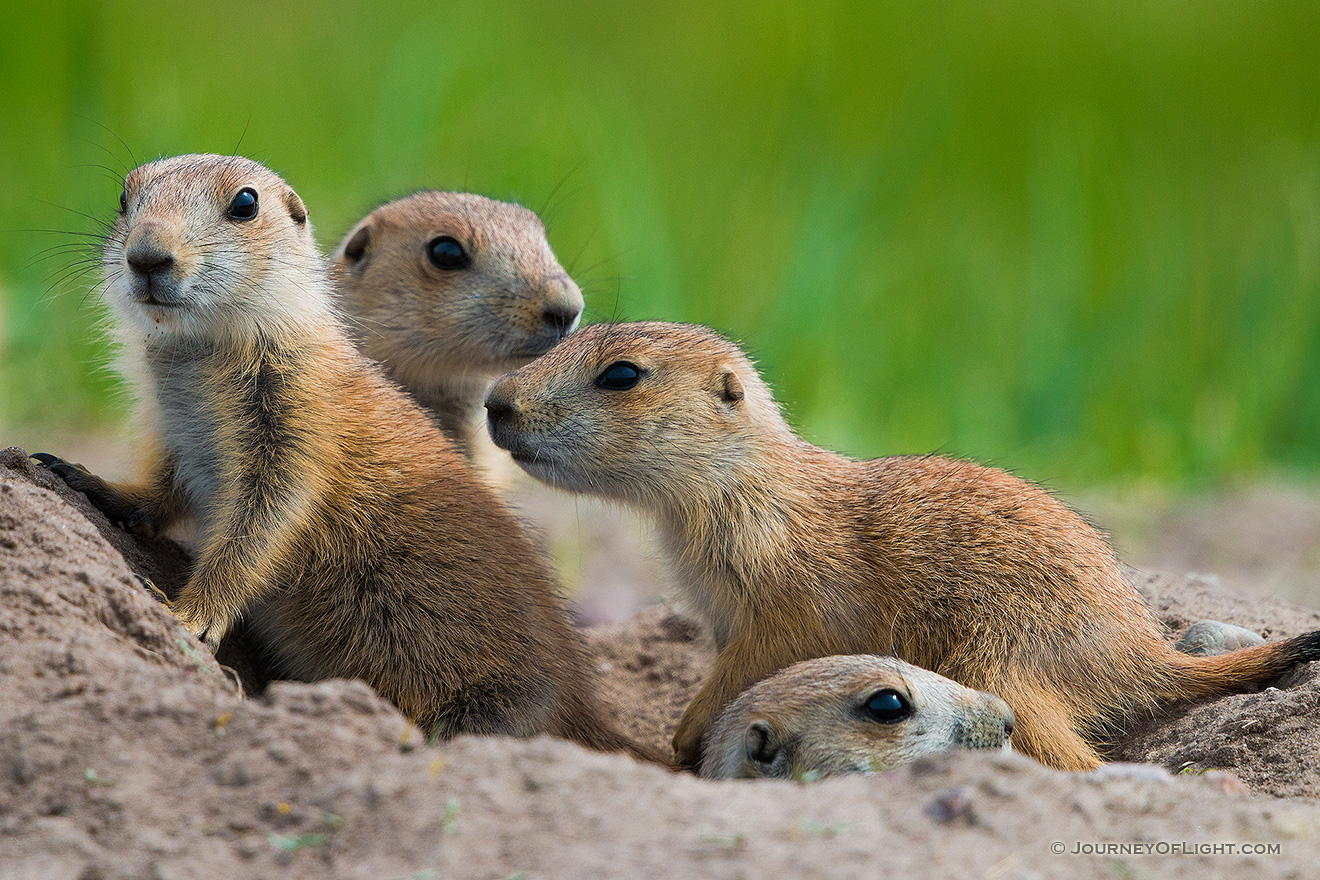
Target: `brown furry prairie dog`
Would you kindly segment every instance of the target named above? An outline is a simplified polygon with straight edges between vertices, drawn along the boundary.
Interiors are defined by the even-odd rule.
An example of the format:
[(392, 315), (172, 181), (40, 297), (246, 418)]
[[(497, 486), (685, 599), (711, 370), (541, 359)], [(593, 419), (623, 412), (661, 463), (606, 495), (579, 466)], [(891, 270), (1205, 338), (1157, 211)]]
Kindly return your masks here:
[(910, 762), (922, 756), (957, 749), (995, 749), (1007, 746), (1014, 724), (1013, 714), (1001, 698), (966, 688), (945, 677), (889, 656), (854, 655), (819, 658), (797, 663), (753, 685), (731, 702), (713, 726), (699, 772), (706, 778), (784, 778), (804, 781), (844, 774), (872, 774)]
[(253, 628), (287, 676), (304, 679), (361, 678), (429, 733), (556, 734), (594, 748), (648, 755), (612, 729), (596, 699), (580, 640), (570, 626), (536, 550), (504, 507), (478, 480), (421, 410), (355, 349), (332, 311), (328, 278), (300, 198), (274, 172), (243, 158), (191, 155), (155, 161), (130, 172), (104, 250), (105, 294), (117, 323), (126, 368), (143, 392), (141, 420), (151, 435), (141, 481), (114, 486), (48, 455), (37, 457), (119, 523), (151, 532), (184, 518), (195, 521), (196, 569), (171, 607), (187, 629), (214, 647), (240, 616), (250, 615)]
[(576, 327), (585, 303), (579, 288), (555, 259), (539, 216), (526, 208), (468, 193), (425, 191), (389, 203), (371, 212), (350, 231), (334, 254), (337, 298), (362, 352), (377, 362), (435, 417), (442, 430), (467, 453), (485, 437), (482, 403), (492, 378), (545, 353)]
[(1094, 744), (1122, 717), (1160, 704), (1237, 691), (1320, 656), (1320, 633), (1207, 658), (1182, 655), (1164, 641), (1149, 609), (1124, 577), (1107, 541), (1070, 509), (1034, 485), (999, 470), (932, 456), (855, 460), (809, 445), (792, 433), (766, 385), (738, 347), (704, 327), (658, 323), (587, 326), (544, 357), (496, 381), (486, 403), (492, 436), (528, 473), (555, 486), (630, 503), (655, 517), (682, 591), (713, 630), (719, 651), (714, 669), (679, 725), (674, 742), (679, 762), (695, 766), (713, 720), (727, 702), (754, 682), (802, 659), (837, 654), (890, 654), (1006, 700), (1016, 715), (1016, 748), (1056, 768), (1084, 769), (1100, 763)]

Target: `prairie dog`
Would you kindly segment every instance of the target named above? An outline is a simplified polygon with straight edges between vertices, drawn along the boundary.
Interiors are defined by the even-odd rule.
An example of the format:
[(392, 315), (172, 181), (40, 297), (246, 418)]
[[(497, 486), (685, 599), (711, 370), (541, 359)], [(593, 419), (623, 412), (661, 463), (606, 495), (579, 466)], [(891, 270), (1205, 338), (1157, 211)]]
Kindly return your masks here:
[(250, 614), (254, 631), (289, 678), (362, 678), (431, 735), (552, 733), (601, 750), (624, 750), (657, 760), (612, 729), (597, 702), (579, 638), (571, 628), (537, 552), (499, 500), (482, 485), (422, 411), (354, 348), (332, 310), (328, 279), (301, 199), (277, 174), (244, 158), (190, 155), (156, 161), (130, 172), (104, 249), (105, 295), (116, 320), (126, 370), (142, 391), (141, 421), (150, 435), (142, 480), (113, 486), (48, 454), (37, 458), (114, 519), (148, 533), (188, 518), (195, 523), (195, 569), (171, 607), (186, 628), (214, 648), (240, 615)]
[(891, 657), (856, 655), (819, 658), (797, 663), (753, 685), (731, 702), (714, 724), (699, 773), (706, 778), (783, 778), (806, 780), (851, 773), (872, 774), (908, 763), (921, 756), (957, 749), (994, 749), (1006, 746), (1013, 729), (1013, 713), (999, 697), (972, 690), (942, 676)]
[(524, 207), (467, 193), (423, 191), (378, 207), (352, 229), (334, 253), (337, 298), (361, 351), (377, 362), (434, 416), (444, 433), (470, 456), (475, 442), (485, 440), (483, 399), (493, 377), (542, 355), (576, 327), (584, 306), (581, 291), (554, 256), (539, 216)]
[(713, 671), (681, 721), (673, 742), (679, 763), (696, 765), (711, 722), (730, 699), (753, 683), (801, 659), (838, 654), (889, 654), (1006, 700), (1016, 716), (1014, 747), (1056, 768), (1087, 769), (1100, 764), (1094, 745), (1106, 729), (1132, 712), (1245, 688), (1320, 656), (1320, 632), (1209, 658), (1183, 655), (1162, 639), (1153, 615), (1126, 579), (1105, 539), (1070, 509), (1037, 487), (1000, 470), (933, 456), (856, 460), (807, 444), (792, 433), (765, 383), (737, 346), (704, 327), (659, 322), (584, 327), (544, 357), (496, 381), (486, 402), (492, 438), (528, 473), (554, 486), (629, 503), (655, 518), (681, 591), (712, 629), (719, 651)]

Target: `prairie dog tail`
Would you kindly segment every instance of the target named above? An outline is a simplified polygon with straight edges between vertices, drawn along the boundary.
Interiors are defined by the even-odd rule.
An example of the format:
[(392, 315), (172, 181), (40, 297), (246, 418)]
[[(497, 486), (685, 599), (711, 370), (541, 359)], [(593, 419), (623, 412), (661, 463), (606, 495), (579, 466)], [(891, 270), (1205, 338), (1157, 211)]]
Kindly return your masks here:
[(1165, 659), (1168, 669), (1165, 689), (1156, 696), (1163, 701), (1178, 702), (1243, 691), (1247, 686), (1277, 678), (1300, 664), (1320, 659), (1320, 630), (1286, 640), (1247, 648), (1216, 656), (1201, 657), (1182, 654), (1171, 649)]

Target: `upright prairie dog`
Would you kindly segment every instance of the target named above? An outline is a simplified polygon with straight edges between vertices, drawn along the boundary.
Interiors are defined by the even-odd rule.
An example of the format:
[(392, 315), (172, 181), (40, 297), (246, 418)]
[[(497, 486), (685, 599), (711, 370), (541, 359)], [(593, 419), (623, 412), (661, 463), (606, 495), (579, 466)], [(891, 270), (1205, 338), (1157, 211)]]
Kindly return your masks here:
[(1014, 716), (1002, 699), (961, 686), (950, 679), (892, 657), (855, 655), (818, 658), (797, 663), (751, 686), (728, 705), (713, 726), (699, 773), (706, 778), (782, 778), (804, 780), (853, 773), (872, 774), (907, 763), (926, 755), (957, 749), (992, 749), (1005, 747), (1013, 730)]
[(377, 208), (355, 226), (334, 253), (337, 298), (362, 352), (383, 365), (388, 373), (433, 414), (444, 433), (470, 455), (485, 436), (482, 403), (492, 378), (544, 354), (576, 327), (584, 306), (582, 293), (552, 253), (541, 218), (524, 207), (467, 193), (423, 191)]
[(807, 444), (792, 433), (766, 385), (738, 347), (704, 327), (659, 323), (587, 326), (544, 357), (496, 381), (486, 401), (492, 438), (528, 473), (554, 486), (629, 503), (654, 516), (683, 593), (713, 630), (719, 652), (713, 671), (681, 721), (673, 742), (679, 763), (695, 766), (713, 720), (726, 703), (749, 685), (797, 661), (831, 654), (890, 654), (1006, 700), (1017, 717), (1013, 741), (1019, 750), (1057, 768), (1084, 769), (1099, 765), (1095, 745), (1109, 725), (1159, 704), (1237, 691), (1320, 656), (1320, 633), (1207, 658), (1180, 654), (1162, 639), (1152, 614), (1126, 579), (1105, 539), (1070, 509), (1034, 485), (999, 470), (932, 456), (856, 460)]
[(126, 371), (142, 391), (141, 421), (150, 434), (142, 480), (114, 486), (50, 455), (36, 457), (116, 521), (148, 533), (188, 518), (195, 523), (196, 567), (171, 608), (187, 629), (214, 648), (240, 615), (250, 615), (254, 630), (286, 676), (307, 679), (362, 678), (431, 735), (552, 733), (601, 750), (624, 750), (660, 761), (613, 730), (597, 701), (581, 643), (557, 600), (551, 577), (517, 523), (416, 405), (353, 347), (331, 306), (328, 278), (300, 197), (269, 169), (244, 158), (190, 155), (155, 161), (130, 172), (104, 250), (105, 296), (115, 316)]

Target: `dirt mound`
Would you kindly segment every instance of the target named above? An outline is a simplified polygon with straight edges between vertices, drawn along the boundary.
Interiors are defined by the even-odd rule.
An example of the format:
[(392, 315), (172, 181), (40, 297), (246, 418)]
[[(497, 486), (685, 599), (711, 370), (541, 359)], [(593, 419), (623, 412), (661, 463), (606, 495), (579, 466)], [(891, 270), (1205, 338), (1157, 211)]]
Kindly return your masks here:
[[(1294, 796), (1317, 792), (1315, 724), (1320, 705), (1315, 679), (1306, 672), (1275, 690), (1214, 701), (1159, 719), (1115, 746), (1127, 758), (1230, 768), (1253, 788), (1287, 799), (1249, 794), (1234, 777), (1214, 771), (1172, 777), (1155, 768), (1112, 765), (1094, 774), (1059, 774), (1014, 754), (954, 754), (872, 778), (849, 778), (812, 784), (707, 782), (544, 738), (528, 741), (462, 738), (433, 748), (388, 704), (359, 682), (275, 683), (259, 698), (242, 699), (229, 677), (137, 582), (128, 563), (57, 486), (14, 451), (0, 463), (0, 878), (362, 877), (371, 878), (874, 876), (880, 875), (1028, 877), (1203, 876), (1217, 867), (1256, 876), (1307, 876), (1319, 851), (1320, 804)], [(631, 734), (663, 745), (710, 662), (713, 647), (687, 618), (662, 605), (619, 625), (587, 631), (602, 674), (602, 688)], [(1139, 583), (1174, 631), (1203, 616), (1234, 620), (1278, 637), (1317, 626), (1312, 613), (1255, 602), (1241, 609), (1207, 583), (1144, 576)], [(1278, 844), (1277, 852), (1242, 855), (1248, 843)], [(1172, 854), (1201, 846), (1221, 846), (1195, 855)]]
[(211, 655), (186, 636), (173, 617), (144, 591), (122, 556), (109, 546), (93, 525), (56, 496), (32, 483), (27, 461), (5, 452), (0, 464), (0, 574), (0, 630), (5, 642), (0, 658), (1, 721), (26, 707), (92, 691), (105, 692), (138, 686), (159, 677), (170, 681), (183, 677), (204, 682), (214, 690), (233, 691), (234, 687)]
[(629, 621), (584, 630), (589, 648), (597, 659), (598, 678), (603, 699), (615, 708), (619, 726), (631, 737), (669, 753), (671, 738), (685, 709), (697, 692), (716, 655), (713, 641), (696, 622), (669, 605), (657, 605), (643, 610)]
[[(1175, 772), (1198, 773), (1210, 768), (1231, 771), (1256, 791), (1282, 797), (1320, 798), (1320, 729), (1320, 667), (1311, 663), (1258, 693), (1234, 695), (1203, 703), (1171, 707), (1150, 718), (1131, 723), (1109, 754), (1117, 760), (1157, 763)], [(1320, 613), (1282, 603), (1227, 594), (1214, 578), (1183, 578), (1165, 574), (1137, 574), (1132, 578), (1172, 634), (1178, 635), (1198, 619), (1220, 619), (1242, 625), (1274, 640), (1320, 629)]]

